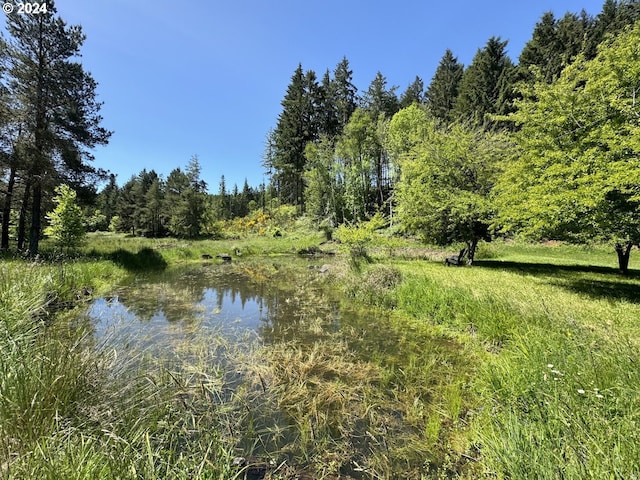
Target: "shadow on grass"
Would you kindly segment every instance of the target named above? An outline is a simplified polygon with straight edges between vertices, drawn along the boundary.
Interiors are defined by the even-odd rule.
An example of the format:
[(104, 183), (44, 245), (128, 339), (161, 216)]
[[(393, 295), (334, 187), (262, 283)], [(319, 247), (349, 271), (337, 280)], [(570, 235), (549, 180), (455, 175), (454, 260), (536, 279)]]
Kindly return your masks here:
[(146, 247), (134, 253), (124, 249), (119, 249), (106, 255), (106, 258), (129, 271), (134, 272), (153, 270), (164, 270), (168, 265), (162, 256), (154, 249)]
[[(504, 270), (518, 273), (553, 277), (549, 284), (598, 299), (624, 300), (634, 303), (640, 303), (640, 286), (635, 282), (631, 283), (630, 280), (640, 279), (640, 271), (631, 270), (625, 275), (621, 275), (618, 269), (610, 267), (583, 265), (563, 265), (540, 263), (530, 263), (507, 261), (482, 260), (474, 262), (474, 267)], [(612, 279), (602, 279), (578, 277), (580, 273), (589, 273), (612, 276)]]

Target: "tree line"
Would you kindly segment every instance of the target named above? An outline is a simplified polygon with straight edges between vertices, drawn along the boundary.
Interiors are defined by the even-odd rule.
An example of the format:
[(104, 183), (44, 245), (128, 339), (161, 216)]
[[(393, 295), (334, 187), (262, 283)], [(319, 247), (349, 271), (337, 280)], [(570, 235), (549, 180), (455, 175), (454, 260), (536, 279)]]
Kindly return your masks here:
[(243, 217), (265, 205), (269, 191), (262, 185), (258, 188), (250, 187), (246, 179), (241, 190), (236, 183), (233, 188), (228, 189), (224, 175), (221, 177), (217, 194), (207, 194), (207, 184), (200, 178), (201, 166), (198, 157), (194, 155), (184, 170), (180, 168), (173, 169), (165, 179), (153, 170), (143, 170), (119, 187), (114, 174), (110, 175), (108, 184), (98, 193), (95, 205), (86, 207), (84, 217), (87, 231), (108, 230), (141, 236), (158, 237), (170, 235), (183, 238), (195, 238), (203, 236), (214, 236), (218, 233), (216, 223), (238, 217)]
[[(119, 187), (112, 175), (91, 166), (91, 148), (107, 143), (111, 133), (101, 126), (100, 105), (96, 98), (96, 83), (77, 60), (85, 37), (80, 26), (68, 26), (57, 16), (53, 1), (42, 15), (7, 15), (8, 38), (0, 38), (0, 141), (1, 249), (8, 249), (12, 237), (18, 249), (37, 254), (45, 213), (53, 210), (52, 195), (59, 185), (68, 185), (85, 208), (84, 220), (86, 229), (112, 229), (137, 235), (195, 237), (214, 234), (216, 222), (243, 216), (261, 207), (288, 204), (327, 227), (364, 221), (380, 214), (400, 230), (438, 243), (467, 242), (471, 261), (478, 241), (499, 234), (519, 234), (534, 238), (559, 238), (582, 242), (596, 239), (614, 242), (622, 270), (626, 270), (631, 246), (638, 243), (637, 141), (636, 79), (640, 78), (634, 25), (640, 18), (640, 3), (636, 0), (606, 0), (598, 16), (570, 12), (559, 18), (546, 12), (536, 25), (516, 64), (507, 55), (507, 41), (492, 36), (477, 52), (469, 66), (462, 65), (451, 50), (445, 51), (428, 86), (417, 75), (401, 94), (379, 71), (366, 90), (359, 92), (346, 57), (320, 77), (298, 64), (282, 101), (282, 111), (267, 137), (263, 163), (269, 176), (268, 185), (228, 189), (223, 175), (216, 195), (208, 194), (197, 157), (163, 178), (154, 171), (144, 170)], [(97, 194), (96, 181), (107, 179), (109, 183)]]
[[(564, 14), (560, 19), (546, 12), (536, 25), (516, 64), (507, 56), (507, 41), (492, 36), (465, 68), (450, 50), (446, 50), (427, 88), (418, 76), (400, 96), (379, 71), (365, 92), (358, 93), (346, 58), (319, 80), (314, 72), (298, 65), (285, 94), (275, 128), (267, 136), (264, 163), (279, 199), (329, 225), (366, 220), (381, 211), (391, 222), (398, 221), (403, 231), (443, 244), (465, 240), (472, 260), (478, 241), (496, 234), (523, 234), (535, 239), (558, 238), (575, 241), (612, 240), (619, 254), (620, 268), (626, 271), (630, 247), (640, 241), (635, 223), (637, 187), (632, 169), (625, 168), (637, 154), (634, 135), (636, 90), (632, 78), (611, 80), (611, 72), (595, 66), (606, 62), (613, 72), (637, 72), (632, 28), (640, 18), (640, 2), (607, 0), (595, 18), (585, 12)], [(612, 61), (609, 52), (616, 48), (629, 54)], [(627, 151), (613, 148), (616, 141), (626, 145)], [(553, 177), (557, 183), (552, 190), (546, 180)], [(621, 170), (615, 176), (611, 165)], [(614, 227), (623, 222), (625, 229)]]

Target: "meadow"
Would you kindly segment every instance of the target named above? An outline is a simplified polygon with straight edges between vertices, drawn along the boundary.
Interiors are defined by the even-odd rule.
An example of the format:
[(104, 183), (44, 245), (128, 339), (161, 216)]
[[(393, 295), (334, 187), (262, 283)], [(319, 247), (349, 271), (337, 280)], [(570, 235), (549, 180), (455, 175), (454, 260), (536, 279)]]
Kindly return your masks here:
[[(234, 468), (239, 434), (250, 432), (266, 478), (633, 478), (640, 470), (640, 387), (639, 353), (640, 279), (634, 250), (628, 276), (616, 273), (612, 248), (496, 242), (482, 245), (474, 267), (444, 267), (442, 259), (456, 250), (426, 247), (412, 240), (373, 235), (357, 253), (344, 244), (329, 243), (318, 248), (337, 252), (326, 275), (308, 271), (287, 260), (300, 250), (318, 246), (323, 239), (312, 232), (293, 231), (278, 238), (259, 236), (216, 241), (150, 240), (98, 233), (75, 257), (62, 257), (47, 248), (36, 262), (9, 255), (0, 260), (0, 378), (0, 478), (243, 478), (256, 470)], [(202, 263), (202, 254), (233, 253), (234, 267), (289, 288), (301, 305), (318, 303), (323, 288), (341, 302), (343, 310), (365, 313), (344, 318), (341, 331), (334, 331), (320, 312), (303, 309), (285, 339), (237, 353), (215, 342), (192, 344), (192, 364), (181, 368), (159, 364), (150, 357), (125, 358), (95, 340), (90, 325), (78, 321), (78, 313), (93, 299), (145, 272)], [(226, 375), (217, 359), (221, 351), (233, 355), (248, 382), (227, 400), (221, 394)], [(278, 431), (279, 423), (266, 424), (263, 419), (276, 408), (287, 418), (286, 431)], [(287, 438), (287, 452), (274, 440), (280, 435)], [(316, 340), (311, 344), (301, 341), (312, 334)], [(135, 375), (127, 366), (135, 360)]]

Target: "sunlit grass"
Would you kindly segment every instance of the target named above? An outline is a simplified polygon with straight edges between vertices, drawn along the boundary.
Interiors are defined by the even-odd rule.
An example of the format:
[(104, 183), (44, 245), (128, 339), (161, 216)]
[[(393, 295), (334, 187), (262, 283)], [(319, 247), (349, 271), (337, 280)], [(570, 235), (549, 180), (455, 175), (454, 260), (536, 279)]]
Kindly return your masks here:
[(480, 345), (487, 351), (471, 389), (479, 405), (473, 425), (475, 434), (470, 437), (480, 451), (479, 471), (502, 478), (610, 478), (629, 478), (640, 469), (640, 438), (638, 434), (640, 374), (635, 366), (640, 359), (638, 348), (640, 336), (640, 282), (636, 276), (622, 277), (609, 267), (612, 258), (605, 249), (581, 250), (575, 247), (503, 246), (494, 249), (498, 258), (490, 262), (481, 260), (472, 268), (447, 269), (438, 264), (407, 262), (394, 264), (406, 273), (406, 282), (398, 288), (398, 308), (416, 318), (457, 334), (463, 343)]
[[(380, 235), (370, 247), (371, 259), (356, 270), (339, 257), (325, 275), (306, 269), (306, 265), (287, 260), (301, 248), (318, 244), (322, 239), (307, 233), (281, 237), (191, 241), (93, 235), (83, 254), (67, 260), (45, 252), (39, 262), (7, 258), (0, 262), (0, 478), (241, 478), (230, 459), (237, 454), (269, 465), (270, 478), (294, 478), (303, 471), (319, 479), (348, 474), (365, 478), (631, 478), (640, 470), (639, 397), (640, 289), (637, 252), (633, 251), (629, 277), (615, 272), (615, 256), (610, 249), (495, 242), (482, 246), (473, 268), (445, 268), (439, 260), (448, 252)], [(253, 282), (280, 288), (280, 300), (295, 314), (257, 342), (254, 335), (234, 344), (212, 331), (200, 331), (196, 321), (171, 357), (116, 346), (115, 339), (96, 345), (88, 327), (67, 311), (141, 272), (184, 265), (214, 265), (216, 253), (232, 253), (234, 272)], [(145, 290), (150, 310), (159, 302), (177, 317), (202, 315), (190, 300), (187, 277), (179, 286), (160, 283)], [(339, 318), (332, 309), (336, 298), (343, 302)], [(344, 253), (342, 246), (333, 244), (322, 247)], [(339, 297), (327, 292), (341, 286)]]

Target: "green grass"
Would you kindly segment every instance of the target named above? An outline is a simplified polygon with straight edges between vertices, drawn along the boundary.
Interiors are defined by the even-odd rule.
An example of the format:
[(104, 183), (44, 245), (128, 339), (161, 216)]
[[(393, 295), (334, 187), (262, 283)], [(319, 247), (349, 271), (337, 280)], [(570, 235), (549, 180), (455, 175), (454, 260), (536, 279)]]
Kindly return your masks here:
[[(242, 445), (248, 452), (280, 454), (324, 479), (348, 470), (368, 478), (494, 478), (527, 479), (633, 478), (640, 469), (640, 281), (638, 252), (632, 252), (629, 276), (618, 275), (613, 249), (495, 242), (481, 246), (474, 268), (445, 268), (440, 259), (457, 249), (428, 248), (409, 241), (377, 236), (367, 248), (371, 256), (353, 269), (345, 245), (322, 246), (342, 254), (327, 276), (308, 272), (314, 283), (306, 284), (300, 268), (288, 264), (285, 256), (320, 243), (322, 235), (291, 233), (279, 238), (256, 237), (230, 240), (137, 239), (116, 235), (94, 235), (76, 258), (59, 258), (44, 241), (42, 259), (35, 263), (6, 256), (0, 264), (0, 478), (233, 478), (240, 475), (229, 466), (234, 446)], [(232, 253), (239, 268), (260, 281), (289, 281), (284, 291), (301, 304), (300, 318), (263, 346), (238, 353), (223, 345), (248, 382), (225, 403), (225, 366), (216, 361), (215, 344), (185, 345), (193, 355), (189, 366), (164, 365), (149, 357), (123, 358), (94, 343), (89, 326), (75, 320), (73, 308), (141, 272), (204, 262), (202, 254)], [(317, 287), (340, 285), (346, 311), (375, 305), (368, 315), (345, 315), (337, 332), (330, 319), (305, 306), (321, 302)], [(272, 478), (293, 478), (293, 462), (272, 471)]]
[(637, 275), (621, 276), (610, 266), (611, 254), (605, 249), (515, 245), (493, 245), (493, 260), (479, 260), (473, 268), (445, 268), (435, 263), (395, 262), (396, 267), (405, 273), (406, 281), (396, 290), (399, 311), (456, 335), (464, 343), (485, 351), (471, 388), (475, 401), (473, 432), (469, 440), (480, 453), (476, 472), (500, 478), (630, 478), (640, 470), (640, 435), (637, 427), (640, 420), (640, 372), (638, 368), (640, 331), (640, 282)]

